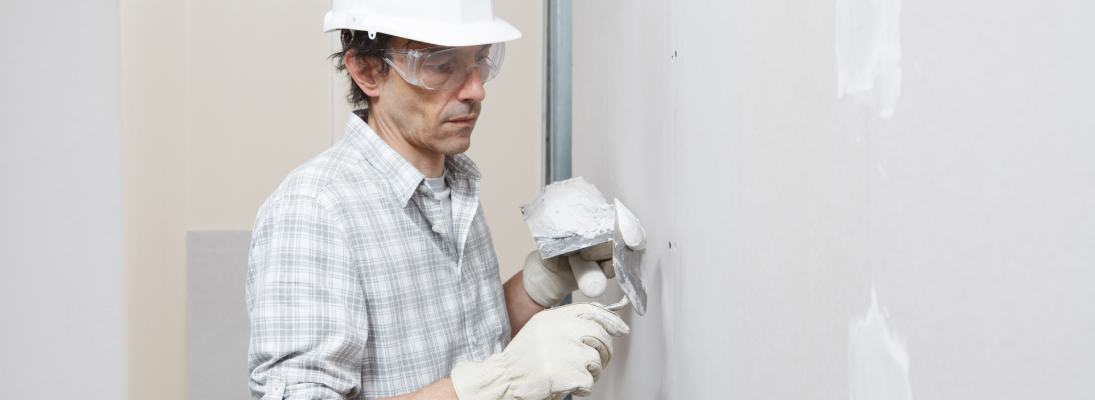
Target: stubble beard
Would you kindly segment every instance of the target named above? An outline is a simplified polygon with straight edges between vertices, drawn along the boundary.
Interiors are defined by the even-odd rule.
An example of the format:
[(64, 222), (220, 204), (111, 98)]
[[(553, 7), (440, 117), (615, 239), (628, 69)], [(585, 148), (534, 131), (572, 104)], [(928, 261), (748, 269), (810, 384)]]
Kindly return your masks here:
[(442, 113), (439, 119), (439, 125), (434, 132), (433, 150), (441, 154), (450, 155), (460, 154), (466, 152), (470, 147), (470, 138), (475, 125), (477, 122), (477, 118), (472, 124), (472, 126), (458, 128), (454, 131), (444, 132), (440, 128), (445, 127), (446, 121), (452, 118), (463, 116), (474, 113), (477, 114), (481, 111), (481, 103), (477, 102), (472, 104), (464, 103), (458, 103), (451, 107), (447, 107)]

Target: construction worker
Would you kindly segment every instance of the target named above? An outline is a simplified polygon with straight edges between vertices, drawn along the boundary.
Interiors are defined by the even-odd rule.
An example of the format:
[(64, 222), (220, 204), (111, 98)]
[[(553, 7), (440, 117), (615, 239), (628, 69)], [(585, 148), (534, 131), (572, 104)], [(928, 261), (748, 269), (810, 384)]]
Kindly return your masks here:
[(587, 395), (612, 356), (612, 338), (627, 334), (630, 329), (616, 314), (594, 304), (576, 304), (544, 310), (578, 287), (566, 262), (531, 254), (522, 272), (503, 284), (499, 278), (497, 258), (479, 200), (480, 172), (465, 153), (485, 95), (483, 84), (499, 74), (507, 41), (520, 38), (520, 31), (494, 15), (491, 0), (335, 0), (325, 19), (325, 31), (341, 30), (342, 51), (333, 56), (351, 80), (349, 99), (359, 108), (350, 115), (343, 140), (293, 171), (258, 210), (249, 260), (247, 300), (251, 325), (249, 388), (256, 399), (346, 399), (399, 397), (409, 399), (560, 399), (567, 394)]

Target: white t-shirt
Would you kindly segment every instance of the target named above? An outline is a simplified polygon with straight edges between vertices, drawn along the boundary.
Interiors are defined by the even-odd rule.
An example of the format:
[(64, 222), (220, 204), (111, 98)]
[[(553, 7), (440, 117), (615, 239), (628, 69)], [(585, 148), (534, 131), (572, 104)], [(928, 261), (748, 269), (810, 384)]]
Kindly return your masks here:
[(447, 174), (447, 170), (441, 177), (435, 178), (425, 178), (426, 183), (432, 189), (434, 197), (442, 202), (445, 220), (450, 235), (450, 239), (455, 244), (456, 240), (452, 212), (450, 191), (445, 180)]

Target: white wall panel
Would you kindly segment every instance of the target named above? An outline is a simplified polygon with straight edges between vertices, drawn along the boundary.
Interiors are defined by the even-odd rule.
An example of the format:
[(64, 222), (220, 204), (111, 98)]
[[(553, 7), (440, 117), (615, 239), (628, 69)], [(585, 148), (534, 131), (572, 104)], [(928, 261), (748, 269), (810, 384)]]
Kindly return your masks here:
[[(651, 299), (646, 317), (627, 311), (633, 334), (617, 342), (617, 353), (592, 398), (848, 399), (858, 384), (850, 364), (851, 325), (866, 317), (873, 288), (909, 358), (908, 378), (913, 398), (1083, 398), (1095, 389), (1095, 249), (1095, 138), (1094, 101), (1093, 3), (1083, 1), (899, 2), (901, 92), (888, 119), (871, 98), (838, 97), (836, 1), (684, 2), (574, 2), (574, 168), (610, 196), (618, 196), (639, 216), (650, 235), (646, 275)], [(895, 1), (849, 1), (862, 12)]]
[(122, 151), (118, 1), (69, 1), (51, 2), (0, 2), (0, 387), (5, 399), (72, 397), (88, 399), (126, 399), (126, 329), (122, 205)]
[(250, 399), (248, 361), (250, 329), (244, 289), (246, 283), (251, 237), (251, 231), (189, 231), (187, 237), (187, 398), (195, 400), (215, 399), (230, 400)]

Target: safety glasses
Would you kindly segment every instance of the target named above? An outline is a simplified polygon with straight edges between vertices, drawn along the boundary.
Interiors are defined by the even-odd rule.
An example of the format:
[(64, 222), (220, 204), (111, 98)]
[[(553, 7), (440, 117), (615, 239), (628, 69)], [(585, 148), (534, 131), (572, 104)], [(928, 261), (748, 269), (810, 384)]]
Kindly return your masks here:
[(500, 71), (505, 52), (504, 42), (484, 45), (452, 47), (446, 46), (404, 50), (393, 49), (385, 52), (384, 61), (393, 67), (399, 75), (409, 83), (431, 90), (440, 90), (456, 88), (462, 85), (470, 74), (472, 69), (477, 69), (480, 82), (484, 83), (496, 77)]

